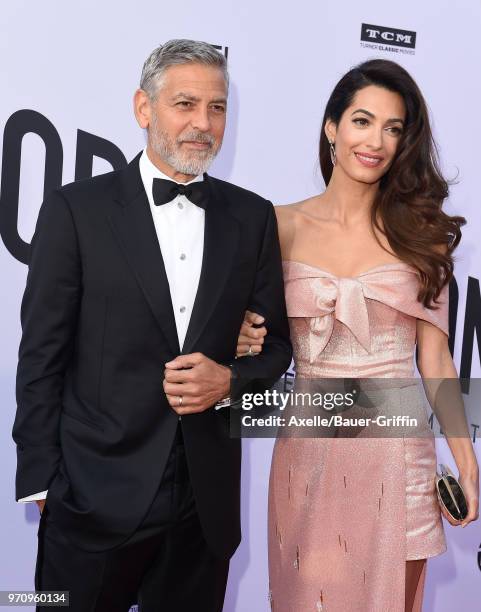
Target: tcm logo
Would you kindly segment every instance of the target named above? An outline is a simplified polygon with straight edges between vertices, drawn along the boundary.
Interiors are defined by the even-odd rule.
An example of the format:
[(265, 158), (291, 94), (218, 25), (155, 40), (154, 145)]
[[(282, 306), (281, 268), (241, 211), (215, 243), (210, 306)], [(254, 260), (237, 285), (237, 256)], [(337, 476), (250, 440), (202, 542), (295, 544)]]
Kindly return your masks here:
[(212, 44), (212, 47), (217, 50), (224, 54), (224, 55), (227, 61), (228, 58), (228, 54), (229, 48), (226, 46), (216, 45)]
[(367, 24), (362, 24), (361, 33), (361, 40), (367, 42), (414, 49), (416, 41), (416, 32)]

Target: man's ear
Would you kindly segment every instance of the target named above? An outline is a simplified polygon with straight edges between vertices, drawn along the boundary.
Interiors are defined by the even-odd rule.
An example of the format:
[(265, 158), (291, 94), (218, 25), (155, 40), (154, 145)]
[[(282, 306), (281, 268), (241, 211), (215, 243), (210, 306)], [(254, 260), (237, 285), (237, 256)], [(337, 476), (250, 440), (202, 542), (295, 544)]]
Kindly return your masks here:
[(133, 100), (134, 113), (137, 121), (140, 127), (144, 129), (149, 127), (151, 118), (152, 107), (151, 106), (151, 102), (146, 92), (141, 89), (137, 89), (134, 95)]

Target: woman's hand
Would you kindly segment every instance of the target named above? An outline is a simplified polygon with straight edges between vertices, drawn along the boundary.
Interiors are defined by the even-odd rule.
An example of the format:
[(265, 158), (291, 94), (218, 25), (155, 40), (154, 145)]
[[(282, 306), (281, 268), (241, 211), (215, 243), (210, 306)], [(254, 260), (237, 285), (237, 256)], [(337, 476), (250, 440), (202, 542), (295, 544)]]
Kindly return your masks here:
[(264, 317), (250, 311), (246, 311), (244, 320), (241, 327), (236, 352), (236, 357), (243, 357), (249, 355), (258, 355), (262, 350), (262, 345), (264, 342), (264, 337), (267, 333), (267, 330), (265, 326), (259, 327), (252, 327), (255, 325), (261, 325), (264, 321)]
[(465, 494), (468, 509), (468, 513), (465, 519), (461, 521), (453, 519), (442, 509), (442, 514), (451, 525), (456, 526), (460, 525), (464, 527), (479, 518), (479, 468), (471, 439), (465, 413), (463, 398), (457, 371), (454, 365), (449, 348), (447, 335), (431, 323), (418, 319), (416, 329), (418, 349), (417, 365), (422, 378), (428, 400), (440, 424), (443, 431), (459, 472), (459, 482)]

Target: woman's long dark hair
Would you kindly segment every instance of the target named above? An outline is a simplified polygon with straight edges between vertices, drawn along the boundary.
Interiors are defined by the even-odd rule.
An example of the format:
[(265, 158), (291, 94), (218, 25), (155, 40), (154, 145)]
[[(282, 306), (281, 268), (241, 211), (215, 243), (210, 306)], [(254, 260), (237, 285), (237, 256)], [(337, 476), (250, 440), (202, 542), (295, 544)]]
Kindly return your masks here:
[(351, 104), (357, 92), (371, 84), (397, 93), (403, 98), (406, 110), (406, 120), (393, 163), (380, 182), (380, 187), (372, 207), (371, 222), (375, 228), (385, 235), (393, 252), (403, 261), (413, 266), (418, 271), (421, 283), (418, 300), (431, 309), (441, 290), (452, 278), (454, 265), (452, 254), (461, 239), (460, 227), (466, 223), (465, 217), (447, 215), (442, 209), (443, 202), (448, 195), (448, 182), (443, 178), (439, 166), (437, 148), (432, 136), (426, 103), (416, 83), (406, 70), (395, 62), (378, 59), (362, 63), (345, 74), (334, 88), (326, 107), (321, 130), (319, 149), (320, 166), (326, 185), (330, 182), (333, 169), (330, 157), (329, 144), (325, 132), (326, 121), (330, 120), (338, 125), (344, 112)]

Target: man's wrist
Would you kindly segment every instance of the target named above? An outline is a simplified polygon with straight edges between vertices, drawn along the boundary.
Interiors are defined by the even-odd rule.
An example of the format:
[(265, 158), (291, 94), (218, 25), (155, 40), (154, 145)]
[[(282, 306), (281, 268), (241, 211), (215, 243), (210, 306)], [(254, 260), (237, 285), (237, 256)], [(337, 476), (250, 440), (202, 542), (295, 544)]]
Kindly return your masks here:
[(237, 373), (234, 368), (232, 363), (226, 366), (224, 365), (221, 366), (228, 371), (229, 376), (228, 381), (228, 387), (224, 393), (222, 394), (221, 398), (215, 405), (216, 408), (227, 407), (225, 406), (230, 406), (231, 402), (231, 391), (232, 383), (233, 379), (237, 378)]

